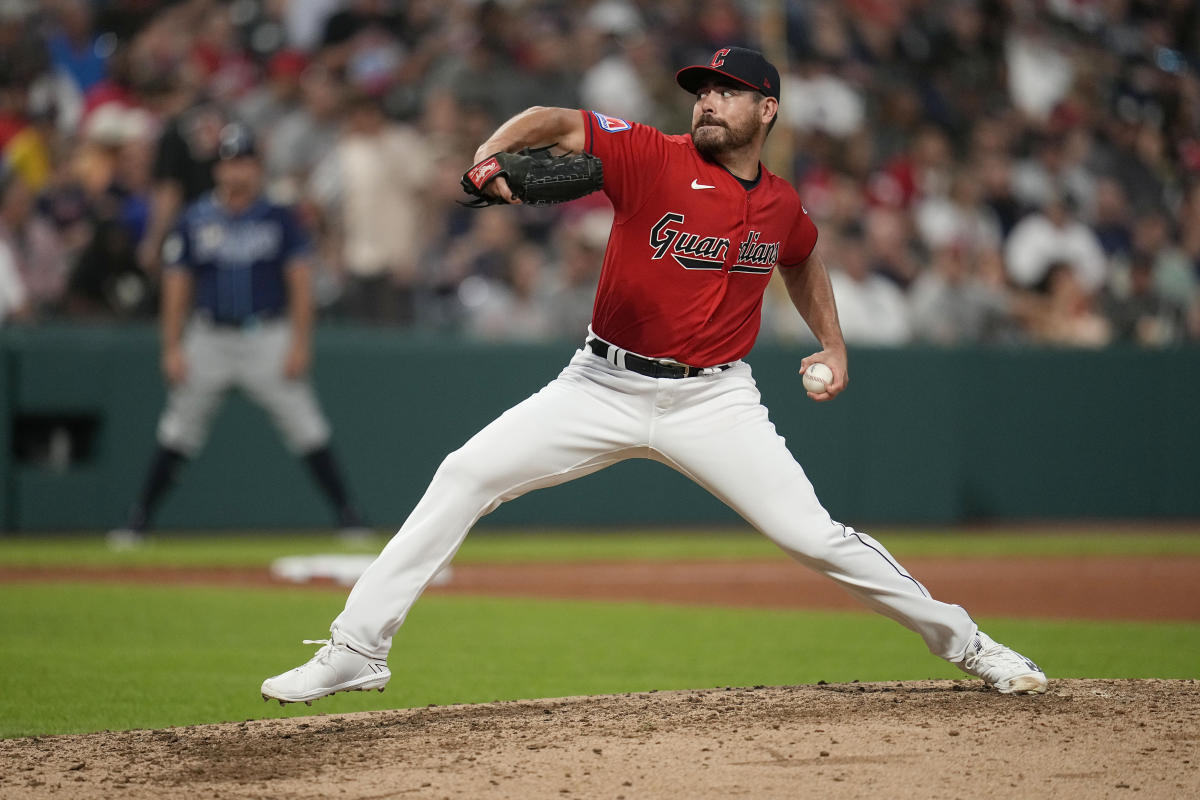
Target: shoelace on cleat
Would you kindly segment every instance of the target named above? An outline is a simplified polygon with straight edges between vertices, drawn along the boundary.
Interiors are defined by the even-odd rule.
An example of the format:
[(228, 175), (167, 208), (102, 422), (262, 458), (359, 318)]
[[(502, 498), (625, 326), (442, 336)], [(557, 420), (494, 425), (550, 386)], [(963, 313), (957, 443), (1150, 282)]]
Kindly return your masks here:
[(981, 660), (986, 659), (990, 662), (989, 666), (1003, 666), (1026, 672), (1032, 672), (1029, 661), (1010, 648), (996, 642), (993, 645), (979, 652), (964, 659), (964, 664), (972, 670)]
[(318, 661), (322, 663), (327, 663), (328, 657), (334, 652), (334, 643), (330, 640), (307, 640), (302, 640), (302, 644), (319, 644), (323, 646), (314, 655), (309, 662)]

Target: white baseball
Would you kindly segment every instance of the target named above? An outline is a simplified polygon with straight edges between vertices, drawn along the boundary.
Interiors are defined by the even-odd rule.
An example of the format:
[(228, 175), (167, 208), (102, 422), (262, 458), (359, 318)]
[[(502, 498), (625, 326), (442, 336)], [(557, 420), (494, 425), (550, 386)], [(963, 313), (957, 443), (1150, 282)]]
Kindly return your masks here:
[(811, 364), (803, 374), (802, 382), (806, 391), (816, 394), (824, 393), (833, 379), (833, 374), (831, 369), (826, 365), (820, 362)]

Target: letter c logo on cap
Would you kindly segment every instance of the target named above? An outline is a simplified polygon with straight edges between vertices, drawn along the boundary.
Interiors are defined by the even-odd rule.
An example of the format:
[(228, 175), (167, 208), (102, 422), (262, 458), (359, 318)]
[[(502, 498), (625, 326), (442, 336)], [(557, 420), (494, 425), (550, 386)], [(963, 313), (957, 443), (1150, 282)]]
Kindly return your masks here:
[(717, 68), (723, 66), (725, 57), (730, 53), (730, 48), (725, 48), (720, 50), (719, 50), (714, 54), (709, 66), (713, 68)]

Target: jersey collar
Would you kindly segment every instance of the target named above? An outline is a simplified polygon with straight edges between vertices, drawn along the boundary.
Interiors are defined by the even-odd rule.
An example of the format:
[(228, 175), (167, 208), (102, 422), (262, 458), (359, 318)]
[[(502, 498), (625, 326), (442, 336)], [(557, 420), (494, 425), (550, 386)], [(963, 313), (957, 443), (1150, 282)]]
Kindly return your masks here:
[(758, 165), (758, 170), (755, 178), (751, 180), (742, 179), (728, 170), (723, 165), (719, 165), (724, 169), (737, 181), (742, 185), (745, 190), (750, 191), (759, 185), (761, 181), (763, 173), (763, 168), (760, 161)]

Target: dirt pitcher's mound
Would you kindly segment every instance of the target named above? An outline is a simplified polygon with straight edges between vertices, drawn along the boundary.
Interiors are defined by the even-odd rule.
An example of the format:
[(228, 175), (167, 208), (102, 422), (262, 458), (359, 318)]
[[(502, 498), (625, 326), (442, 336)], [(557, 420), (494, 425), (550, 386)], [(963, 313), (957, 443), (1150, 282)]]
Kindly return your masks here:
[(184, 796), (200, 798), (607, 798), (621, 800), (664, 798), (922, 798), (1169, 798), (1200, 797), (1200, 681), (1059, 680), (1041, 697), (1006, 697), (983, 690), (978, 681), (943, 681), (687, 691), (499, 703), (261, 721), (143, 731), (0, 741), (0, 793), (3, 797), (152, 798)]

